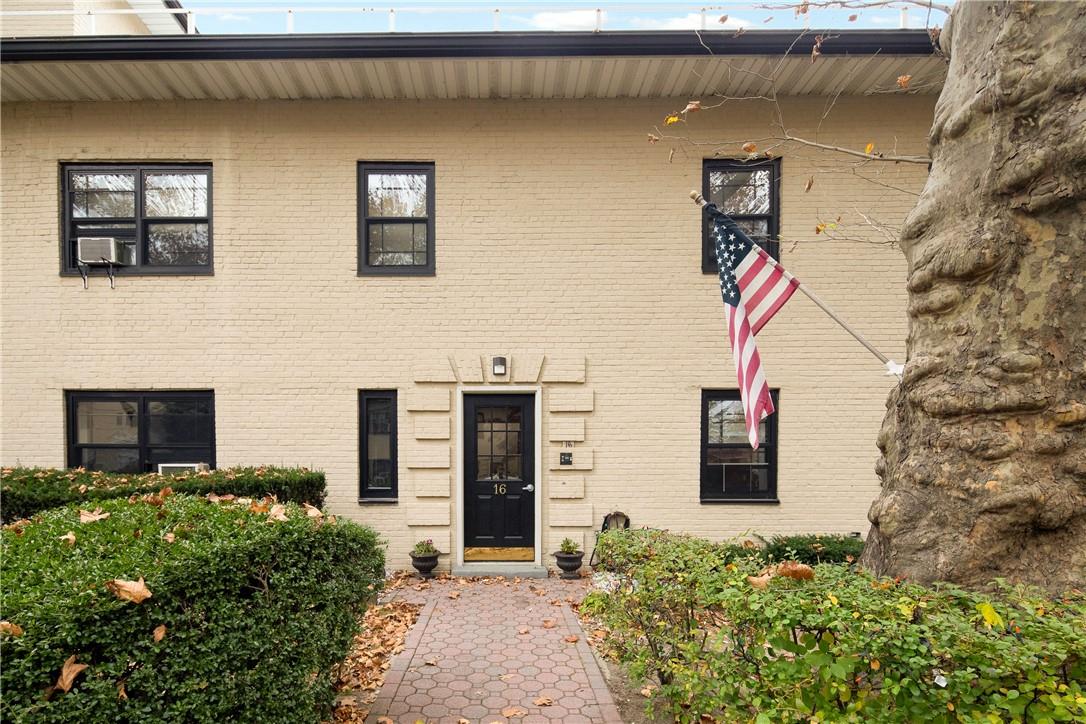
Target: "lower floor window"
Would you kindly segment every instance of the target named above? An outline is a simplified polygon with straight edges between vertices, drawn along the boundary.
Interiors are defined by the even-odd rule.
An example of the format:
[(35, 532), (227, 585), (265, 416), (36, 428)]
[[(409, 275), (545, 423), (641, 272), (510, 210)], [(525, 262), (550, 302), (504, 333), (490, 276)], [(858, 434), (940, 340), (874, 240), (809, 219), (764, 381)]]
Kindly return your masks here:
[(68, 391), (67, 396), (68, 424), (68, 466), (95, 470), (132, 473), (156, 472), (160, 464), (204, 464), (215, 468), (214, 417), (214, 391)]
[(360, 499), (372, 499), (395, 500), (398, 494), (397, 469), (397, 399), (395, 390), (362, 390), (359, 394), (360, 432)]
[[(726, 501), (775, 501), (777, 497), (776, 471), (777, 453), (777, 420), (778, 412), (761, 421), (759, 433), (760, 447), (754, 451), (749, 444), (739, 390), (704, 390), (702, 396), (701, 484), (700, 497), (703, 502)], [(774, 406), (779, 410), (777, 391), (772, 391)]]

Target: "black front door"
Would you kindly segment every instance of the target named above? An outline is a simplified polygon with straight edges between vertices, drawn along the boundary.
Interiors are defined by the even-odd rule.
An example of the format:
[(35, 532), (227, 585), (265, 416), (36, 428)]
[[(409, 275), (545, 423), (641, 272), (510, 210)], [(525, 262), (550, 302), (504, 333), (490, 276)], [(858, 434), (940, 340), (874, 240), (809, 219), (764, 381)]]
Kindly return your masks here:
[(534, 453), (534, 397), (530, 395), (466, 395), (464, 412), (465, 552), (465, 560), (531, 560), (534, 556), (534, 514), (535, 476)]

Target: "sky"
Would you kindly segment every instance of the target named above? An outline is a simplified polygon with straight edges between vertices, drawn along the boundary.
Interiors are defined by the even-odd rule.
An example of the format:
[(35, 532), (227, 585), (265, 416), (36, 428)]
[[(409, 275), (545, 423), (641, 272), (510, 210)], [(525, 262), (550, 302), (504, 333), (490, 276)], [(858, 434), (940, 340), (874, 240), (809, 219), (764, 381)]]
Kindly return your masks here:
[[(702, 25), (701, 7), (705, 7), (706, 28), (714, 30), (802, 28), (808, 20), (791, 9), (767, 9), (759, 5), (786, 5), (788, 0), (765, 0), (759, 3), (719, 3), (710, 6), (678, 0), (639, 2), (635, 0), (597, 0), (593, 2), (530, 0), (499, 0), (470, 2), (443, 0), (400, 0), (379, 6), (353, 0), (182, 0), (183, 7), (197, 11), (196, 24), (200, 34), (243, 33), (284, 33), (287, 29), (286, 8), (294, 8), (294, 33), (343, 32), (389, 32), (389, 7), (395, 8), (395, 32), (445, 32), (494, 31), (496, 7), (501, 31), (566, 31), (595, 29), (598, 7), (604, 30), (701, 29)], [(893, 29), (901, 27), (900, 9), (882, 7), (865, 9), (811, 9), (809, 22), (812, 29), (835, 28)], [(914, 6), (908, 10), (908, 27), (925, 27), (925, 11)], [(943, 25), (942, 19), (934, 16), (930, 24)]]

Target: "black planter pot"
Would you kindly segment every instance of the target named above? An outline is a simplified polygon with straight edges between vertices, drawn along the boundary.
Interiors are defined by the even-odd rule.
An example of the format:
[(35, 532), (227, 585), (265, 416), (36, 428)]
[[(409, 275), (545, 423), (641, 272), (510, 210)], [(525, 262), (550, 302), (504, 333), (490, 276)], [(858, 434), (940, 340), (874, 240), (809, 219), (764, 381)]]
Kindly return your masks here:
[(418, 572), (422, 578), (427, 579), (433, 578), (433, 570), (437, 567), (439, 554), (438, 553), (422, 556), (418, 556), (412, 553), (411, 556), (413, 566)]
[(572, 580), (579, 578), (578, 570), (581, 568), (584, 554), (583, 551), (573, 553), (555, 552), (554, 554), (558, 567), (562, 570), (561, 579)]

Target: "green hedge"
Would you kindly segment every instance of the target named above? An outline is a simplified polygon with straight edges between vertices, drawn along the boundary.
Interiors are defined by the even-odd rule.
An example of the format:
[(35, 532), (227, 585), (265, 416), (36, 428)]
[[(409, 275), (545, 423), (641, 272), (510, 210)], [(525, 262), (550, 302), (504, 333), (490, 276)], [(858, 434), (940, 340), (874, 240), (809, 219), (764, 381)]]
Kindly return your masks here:
[(134, 494), (144, 494), (169, 486), (177, 493), (204, 495), (211, 493), (256, 497), (273, 494), (282, 502), (308, 503), (321, 508), (325, 495), (325, 477), (323, 473), (302, 468), (259, 467), (255, 468), (231, 468), (202, 473), (191, 473), (163, 476), (155, 473), (141, 474), (120, 474), (76, 469), (4, 468), (0, 474), (0, 510), (5, 523), (33, 516), (40, 511), (77, 502), (89, 503), (114, 498), (127, 498)]
[[(0, 719), (12, 722), (132, 722), (197, 721), (318, 722), (329, 715), (333, 696), (330, 668), (345, 656), (366, 602), (383, 580), (384, 554), (373, 531), (290, 504), (278, 506), (246, 500), (213, 503), (203, 498), (176, 495), (100, 502), (109, 518), (81, 524), (78, 506), (49, 510), (28, 523), (18, 523), (2, 531), (2, 611), (9, 631), (0, 635), (2, 697)], [(120, 599), (106, 583), (114, 580), (137, 581), (141, 576), (152, 596), (138, 603)], [(69, 691), (52, 690), (67, 659), (74, 655), (76, 664), (87, 664)], [(166, 635), (156, 642), (155, 631), (162, 625)], [(21, 636), (10, 632), (11, 624), (21, 629)], [(71, 544), (63, 538), (71, 531), (75, 538)]]
[(813, 574), (811, 581), (776, 575), (765, 579), (766, 561), (737, 549), (656, 530), (606, 533), (598, 543), (614, 577), (606, 589), (590, 593), (581, 610), (599, 617), (611, 631), (608, 641), (636, 677), (653, 677), (660, 683), (658, 700), (680, 721), (695, 722), (704, 716), (716, 721), (791, 722), (877, 721), (881, 722), (1086, 721), (1086, 597), (1077, 591), (1055, 601), (1035, 591), (1002, 586), (998, 596), (969, 592), (947, 585), (930, 587), (874, 578), (850, 565), (792, 566)]
[(809, 534), (807, 535), (777, 536), (769, 540), (762, 552), (764, 559), (778, 561), (793, 560), (812, 565), (820, 563), (844, 563), (858, 560), (863, 551), (864, 543), (862, 539), (839, 534)]

